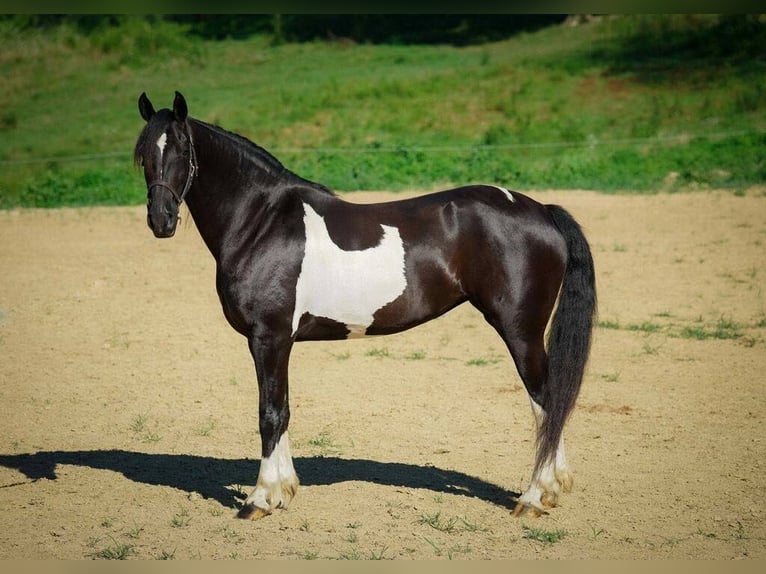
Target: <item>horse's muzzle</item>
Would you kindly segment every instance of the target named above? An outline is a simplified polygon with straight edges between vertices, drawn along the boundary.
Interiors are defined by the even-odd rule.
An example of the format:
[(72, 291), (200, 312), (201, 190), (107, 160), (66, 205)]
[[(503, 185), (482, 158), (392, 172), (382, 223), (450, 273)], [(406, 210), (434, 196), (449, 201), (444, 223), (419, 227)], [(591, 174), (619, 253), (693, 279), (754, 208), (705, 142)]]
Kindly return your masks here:
[(178, 215), (165, 213), (159, 214), (154, 214), (150, 211), (147, 215), (147, 223), (156, 238), (169, 238), (174, 236), (176, 230), (178, 219)]

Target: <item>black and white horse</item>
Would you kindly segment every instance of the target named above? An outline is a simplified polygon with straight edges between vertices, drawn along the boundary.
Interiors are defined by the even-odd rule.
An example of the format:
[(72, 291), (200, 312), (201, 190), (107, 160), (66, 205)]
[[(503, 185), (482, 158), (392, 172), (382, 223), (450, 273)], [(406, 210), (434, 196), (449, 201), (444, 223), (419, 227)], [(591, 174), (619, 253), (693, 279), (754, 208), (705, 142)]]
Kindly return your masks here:
[[(181, 202), (185, 201), (198, 229), (217, 264), (216, 286), (226, 320), (249, 341), (259, 388), (259, 424), (263, 456), (256, 485), (237, 516), (257, 519), (289, 504), (299, 485), (289, 447), (288, 361), (296, 341), (332, 340), (397, 333), (435, 318), (467, 301), (474, 305), (505, 342), (529, 395), (537, 427), (536, 459), (530, 485), (518, 501), (513, 514), (539, 515), (545, 508), (555, 506), (560, 492), (572, 488), (571, 474), (564, 455), (563, 429), (578, 394), (589, 352), (596, 301), (594, 267), (588, 244), (577, 222), (562, 207), (541, 204), (520, 193), (489, 185), (472, 185), (399, 201), (366, 205), (347, 203), (325, 187), (293, 174), (268, 152), (242, 137), (188, 116), (187, 102), (177, 91), (172, 108), (156, 111), (144, 92), (138, 100), (140, 115), (147, 122), (135, 146), (135, 161), (143, 167), (148, 191), (148, 224), (157, 238), (174, 236)], [(546, 350), (544, 335), (555, 306)]]

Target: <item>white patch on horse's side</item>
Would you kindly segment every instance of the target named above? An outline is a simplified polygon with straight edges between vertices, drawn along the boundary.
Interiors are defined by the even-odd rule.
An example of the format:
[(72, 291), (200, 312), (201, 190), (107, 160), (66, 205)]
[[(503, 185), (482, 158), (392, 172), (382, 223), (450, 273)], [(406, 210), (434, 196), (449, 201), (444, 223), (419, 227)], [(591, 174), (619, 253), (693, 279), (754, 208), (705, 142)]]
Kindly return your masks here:
[(295, 472), (289, 445), (288, 433), (284, 432), (271, 455), (261, 460), (260, 469), (255, 489), (246, 500), (245, 505), (251, 505), (270, 512), (276, 508), (286, 508), (298, 487), (298, 478)]
[(162, 162), (164, 151), (166, 145), (167, 139), (167, 134), (163, 133), (157, 140), (156, 144), (159, 149), (160, 153), (160, 177), (162, 177)]
[(304, 221), (306, 236), (305, 253), (296, 287), (296, 302), (292, 323), (293, 335), (297, 332), (301, 317), (307, 312), (314, 316), (327, 318), (345, 324), (354, 336), (362, 336), (374, 320), (374, 313), (403, 293), (407, 285), (405, 274), (404, 245), (397, 228), (383, 225), (383, 236), (378, 245), (364, 250), (350, 251), (343, 250), (332, 241), (323, 218), (309, 204), (304, 204)]
[(507, 189), (503, 187), (495, 185), (491, 185), (488, 187), (492, 187), (499, 190), (504, 193), (511, 202), (515, 202), (516, 201), (512, 193)]

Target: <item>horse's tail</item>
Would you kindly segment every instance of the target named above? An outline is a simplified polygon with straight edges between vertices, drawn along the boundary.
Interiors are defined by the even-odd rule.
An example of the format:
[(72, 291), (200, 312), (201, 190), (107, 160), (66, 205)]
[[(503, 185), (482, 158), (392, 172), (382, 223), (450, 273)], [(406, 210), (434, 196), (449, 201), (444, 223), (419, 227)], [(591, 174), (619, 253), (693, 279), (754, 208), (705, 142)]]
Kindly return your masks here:
[(597, 303), (594, 266), (590, 248), (580, 226), (566, 210), (556, 205), (546, 205), (547, 210), (566, 242), (568, 257), (558, 302), (549, 333), (547, 349), (548, 357), (548, 377), (542, 393), (544, 417), (538, 430), (537, 443), (536, 471), (555, 457), (564, 426), (573, 408), (580, 389), (590, 349), (592, 329)]

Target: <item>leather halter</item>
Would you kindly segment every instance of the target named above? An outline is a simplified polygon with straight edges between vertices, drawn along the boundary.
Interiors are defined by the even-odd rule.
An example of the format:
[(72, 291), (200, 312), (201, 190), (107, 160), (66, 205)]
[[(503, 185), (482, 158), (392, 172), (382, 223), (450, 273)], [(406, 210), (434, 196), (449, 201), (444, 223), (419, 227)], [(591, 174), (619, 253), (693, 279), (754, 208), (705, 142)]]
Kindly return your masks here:
[(180, 195), (168, 182), (161, 180), (156, 180), (148, 184), (148, 193), (155, 187), (161, 187), (167, 189), (172, 195), (179, 206), (182, 203), (192, 184), (195, 176), (198, 171), (198, 166), (195, 149), (193, 143), (191, 130), (187, 122), (186, 129), (189, 145), (189, 169), (186, 181), (183, 189)]

